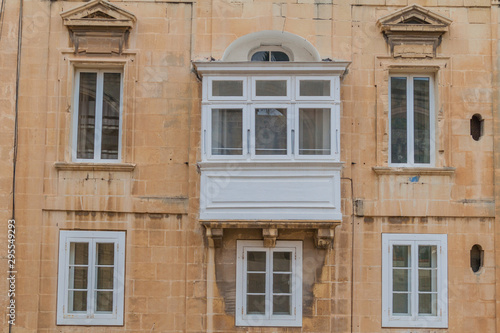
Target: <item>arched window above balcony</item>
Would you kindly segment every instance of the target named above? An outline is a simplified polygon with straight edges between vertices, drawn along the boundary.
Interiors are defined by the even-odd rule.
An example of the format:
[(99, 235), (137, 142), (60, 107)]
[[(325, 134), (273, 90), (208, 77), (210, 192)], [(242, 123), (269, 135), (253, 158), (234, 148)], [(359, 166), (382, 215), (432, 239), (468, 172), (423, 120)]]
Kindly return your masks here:
[[(274, 54), (275, 59), (280, 58), (277, 61), (308, 62), (321, 61), (321, 57), (315, 47), (305, 39), (296, 35), (287, 32), (266, 30), (249, 34), (239, 38), (229, 45), (222, 58), (222, 61), (229, 62), (256, 61), (251, 59), (258, 53), (257, 57), (265, 58), (266, 54), (269, 59), (272, 59)], [(282, 60), (287, 56), (289, 60)], [(267, 60), (258, 60), (262, 62)]]

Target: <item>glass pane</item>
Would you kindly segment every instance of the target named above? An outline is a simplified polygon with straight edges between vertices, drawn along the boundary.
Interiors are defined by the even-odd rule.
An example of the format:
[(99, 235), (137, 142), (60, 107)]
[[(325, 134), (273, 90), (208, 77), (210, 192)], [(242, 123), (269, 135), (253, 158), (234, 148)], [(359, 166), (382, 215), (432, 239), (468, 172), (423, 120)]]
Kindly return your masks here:
[(414, 157), (415, 163), (430, 163), (430, 87), (429, 78), (414, 78)]
[(292, 253), (290, 252), (273, 252), (273, 271), (276, 272), (291, 272), (291, 259)]
[(300, 80), (300, 96), (330, 96), (330, 80)]
[(289, 61), (289, 58), (287, 54), (283, 52), (279, 51), (271, 51), (271, 61)]
[(390, 121), (391, 129), (391, 163), (407, 163), (407, 103), (406, 78), (402, 77), (391, 77), (391, 122)]
[(113, 289), (113, 285), (114, 269), (113, 267), (97, 267), (97, 289)]
[(394, 269), (393, 272), (393, 291), (409, 291), (410, 286), (409, 271), (410, 270), (404, 269)]
[(100, 265), (114, 265), (114, 243), (97, 243), (97, 264)]
[(82, 159), (94, 159), (94, 146), (95, 124), (96, 93), (97, 73), (80, 73), (79, 96), (78, 108), (77, 151), (77, 158)]
[(88, 283), (88, 267), (74, 267), (74, 266), (69, 268), (69, 289), (87, 289)]
[(265, 295), (247, 295), (247, 309), (246, 313), (249, 314), (265, 314)]
[(419, 267), (424, 268), (436, 268), (437, 266), (437, 247), (435, 246), (419, 246)]
[(242, 136), (242, 109), (212, 109), (212, 155), (242, 155), (243, 151), (242, 144), (243, 141)]
[(251, 58), (251, 61), (269, 61), (269, 51), (261, 51), (254, 53)]
[(299, 155), (329, 155), (331, 152), (331, 132), (330, 109), (325, 108), (317, 109), (305, 109), (301, 108), (299, 111)]
[(437, 290), (437, 271), (434, 269), (420, 269), (419, 272), (419, 291), (436, 292)]
[(273, 293), (290, 293), (291, 291), (291, 274), (273, 274)]
[(118, 159), (119, 139), (120, 116), (121, 88), (121, 73), (104, 73), (102, 115), (102, 128), (101, 151), (101, 159)]
[(99, 312), (112, 312), (113, 310), (113, 292), (111, 291), (97, 291), (96, 294), (96, 311)]
[(212, 83), (212, 96), (243, 96), (243, 81), (229, 80), (224, 81), (220, 80), (213, 80)]
[(86, 311), (87, 311), (87, 291), (69, 291), (69, 312)]
[(394, 245), (393, 248), (393, 267), (409, 267), (410, 259), (410, 246), (404, 245)]
[(409, 295), (405, 293), (394, 293), (393, 296), (393, 307), (392, 311), (394, 315), (400, 314), (404, 314), (405, 315), (409, 314), (410, 308), (409, 299)]
[(263, 108), (255, 109), (255, 151), (256, 155), (287, 155), (287, 109)]
[(287, 81), (283, 80), (256, 80), (256, 96), (287, 96)]
[(265, 272), (266, 270), (266, 252), (248, 251), (247, 254), (247, 271), (254, 271)]
[(291, 313), (291, 307), (290, 296), (274, 296), (273, 299), (273, 314), (276, 315), (290, 315)]
[(70, 246), (70, 265), (88, 265), (88, 243), (71, 243)]
[(419, 314), (437, 315), (437, 294), (419, 294)]
[(265, 293), (266, 281), (266, 274), (264, 273), (248, 273), (247, 276), (247, 293)]

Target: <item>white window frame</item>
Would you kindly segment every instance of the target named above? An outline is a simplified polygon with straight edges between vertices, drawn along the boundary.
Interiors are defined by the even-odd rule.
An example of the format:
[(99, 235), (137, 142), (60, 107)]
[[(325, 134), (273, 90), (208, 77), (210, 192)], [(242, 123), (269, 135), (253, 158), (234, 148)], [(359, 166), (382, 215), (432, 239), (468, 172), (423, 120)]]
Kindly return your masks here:
[[(86, 231), (60, 230), (59, 257), (58, 287), (57, 304), (57, 325), (108, 325), (119, 326), (123, 325), (124, 299), (124, 295), (125, 251), (125, 232), (101, 231)], [(74, 242), (89, 243), (89, 257), (87, 307), (87, 312), (80, 312), (70, 313), (68, 303), (69, 270), (70, 250), (70, 243)], [(114, 261), (113, 302), (113, 309), (112, 313), (98, 313), (94, 310), (95, 296), (94, 298), (95, 282), (95, 260), (96, 251), (95, 247), (96, 243), (114, 243), (115, 249)]]
[[(447, 234), (400, 234), (384, 233), (382, 236), (382, 327), (408, 327), (431, 328), (448, 328), (448, 283), (447, 272), (448, 268), (447, 263)], [(418, 315), (418, 258), (417, 253), (419, 245), (437, 245), (437, 315)], [(411, 273), (410, 277), (411, 283), (410, 303), (411, 315), (407, 316), (392, 314), (392, 288), (393, 284), (392, 279), (393, 245), (407, 245), (411, 246)]]
[[(203, 80), (202, 124), (202, 155), (205, 160), (233, 161), (255, 161), (262, 160), (269, 161), (274, 160), (278, 161), (307, 160), (327, 160), (340, 161), (340, 103), (339, 99), (340, 93), (338, 87), (340, 82), (338, 77), (329, 75), (321, 76), (290, 75), (274, 76), (245, 75), (223, 76), (212, 76), (206, 75)], [(270, 107), (287, 108), (287, 155), (255, 155), (255, 120), (254, 109)], [(331, 110), (330, 125), (331, 149), (329, 155), (299, 155), (298, 142), (299, 135), (298, 113), (300, 108), (327, 108)], [(212, 155), (212, 110), (217, 108), (238, 109), (243, 109), (243, 148), (242, 155)], [(326, 99), (301, 99), (297, 97), (299, 80), (306, 80), (311, 79), (331, 80), (331, 95)], [(276, 98), (270, 97), (254, 96), (255, 81), (264, 79), (277, 80), (287, 80), (287, 96), (284, 100), (282, 96)], [(219, 98), (219, 96), (211, 96), (211, 85), (214, 80), (243, 80), (245, 101), (241, 96)]]
[[(124, 89), (123, 85), (124, 79), (124, 71), (120, 69), (100, 69), (80, 68), (75, 71), (74, 83), (73, 100), (72, 135), (72, 161), (77, 162), (115, 163), (121, 163), (122, 139), (123, 115), (123, 111)], [(104, 73), (120, 73), (120, 98), (118, 148), (118, 159), (101, 159), (101, 152), (102, 126), (102, 105), (103, 91)], [(96, 94), (95, 126), (94, 133), (94, 158), (90, 159), (82, 159), (77, 157), (78, 143), (78, 129), (79, 105), (80, 75), (82, 72), (87, 73), (97, 73)]]
[[(276, 241), (276, 246), (273, 248), (264, 247), (263, 241), (259, 241), (237, 240), (237, 247), (236, 306), (236, 315), (235, 326), (262, 326), (291, 327), (302, 327), (302, 241)], [(291, 305), (293, 310), (291, 315), (272, 315), (271, 310), (272, 299), (270, 299), (272, 292), (272, 273), (270, 264), (272, 258), (271, 253), (276, 250), (278, 251), (289, 250), (292, 254), (292, 296)], [(245, 314), (246, 310), (246, 285), (247, 287), (246, 254), (249, 251), (263, 251), (267, 252), (266, 278), (266, 315), (249, 315)]]
[[(434, 76), (429, 74), (418, 74), (420, 73), (411, 74), (395, 73), (390, 75), (389, 80), (388, 98), (389, 116), (388, 120), (389, 122), (389, 153), (388, 158), (390, 166), (401, 167), (433, 167), (435, 164), (436, 139), (435, 141), (435, 103), (434, 80)], [(430, 128), (430, 163), (415, 163), (414, 160), (414, 120), (414, 107), (413, 102), (414, 90), (413, 79), (416, 78), (429, 78), (429, 106)], [(391, 115), (391, 103), (392, 99), (391, 92), (391, 77), (403, 77), (407, 79), (406, 85), (407, 93), (406, 97), (407, 99), (407, 163), (393, 163), (391, 159), (392, 157), (392, 138)]]

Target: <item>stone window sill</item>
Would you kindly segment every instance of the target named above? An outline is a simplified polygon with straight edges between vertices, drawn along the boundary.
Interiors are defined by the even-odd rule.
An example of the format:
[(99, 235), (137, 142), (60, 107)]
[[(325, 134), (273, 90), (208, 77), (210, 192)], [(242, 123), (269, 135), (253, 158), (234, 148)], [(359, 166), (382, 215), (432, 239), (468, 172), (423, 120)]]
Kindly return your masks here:
[(129, 163), (75, 163), (59, 162), (55, 162), (54, 165), (57, 171), (111, 171), (126, 172), (130, 172), (134, 170), (136, 165)]
[(452, 176), (455, 172), (455, 167), (386, 167), (377, 166), (371, 168), (377, 175), (425, 175), (448, 176)]

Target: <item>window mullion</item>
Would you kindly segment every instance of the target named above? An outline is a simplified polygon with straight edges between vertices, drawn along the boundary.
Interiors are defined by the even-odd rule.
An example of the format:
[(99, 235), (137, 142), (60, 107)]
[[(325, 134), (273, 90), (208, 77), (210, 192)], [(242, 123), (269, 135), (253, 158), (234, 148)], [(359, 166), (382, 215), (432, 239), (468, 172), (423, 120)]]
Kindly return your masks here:
[(94, 146), (94, 160), (101, 160), (102, 134), (102, 130), (103, 114), (102, 110), (103, 104), (103, 87), (104, 75), (103, 71), (98, 71), (97, 74), (96, 97), (95, 114), (95, 118), (94, 123), (95, 121)]
[(255, 143), (254, 145), (255, 139), (255, 133), (254, 126), (255, 128), (254, 112), (254, 108), (248, 103), (243, 106), (242, 110), (243, 114), (243, 120), (244, 124), (243, 125), (244, 131), (243, 136), (244, 140), (243, 145), (245, 147), (243, 154), (247, 156), (247, 158), (252, 156), (256, 153), (254, 151)]

